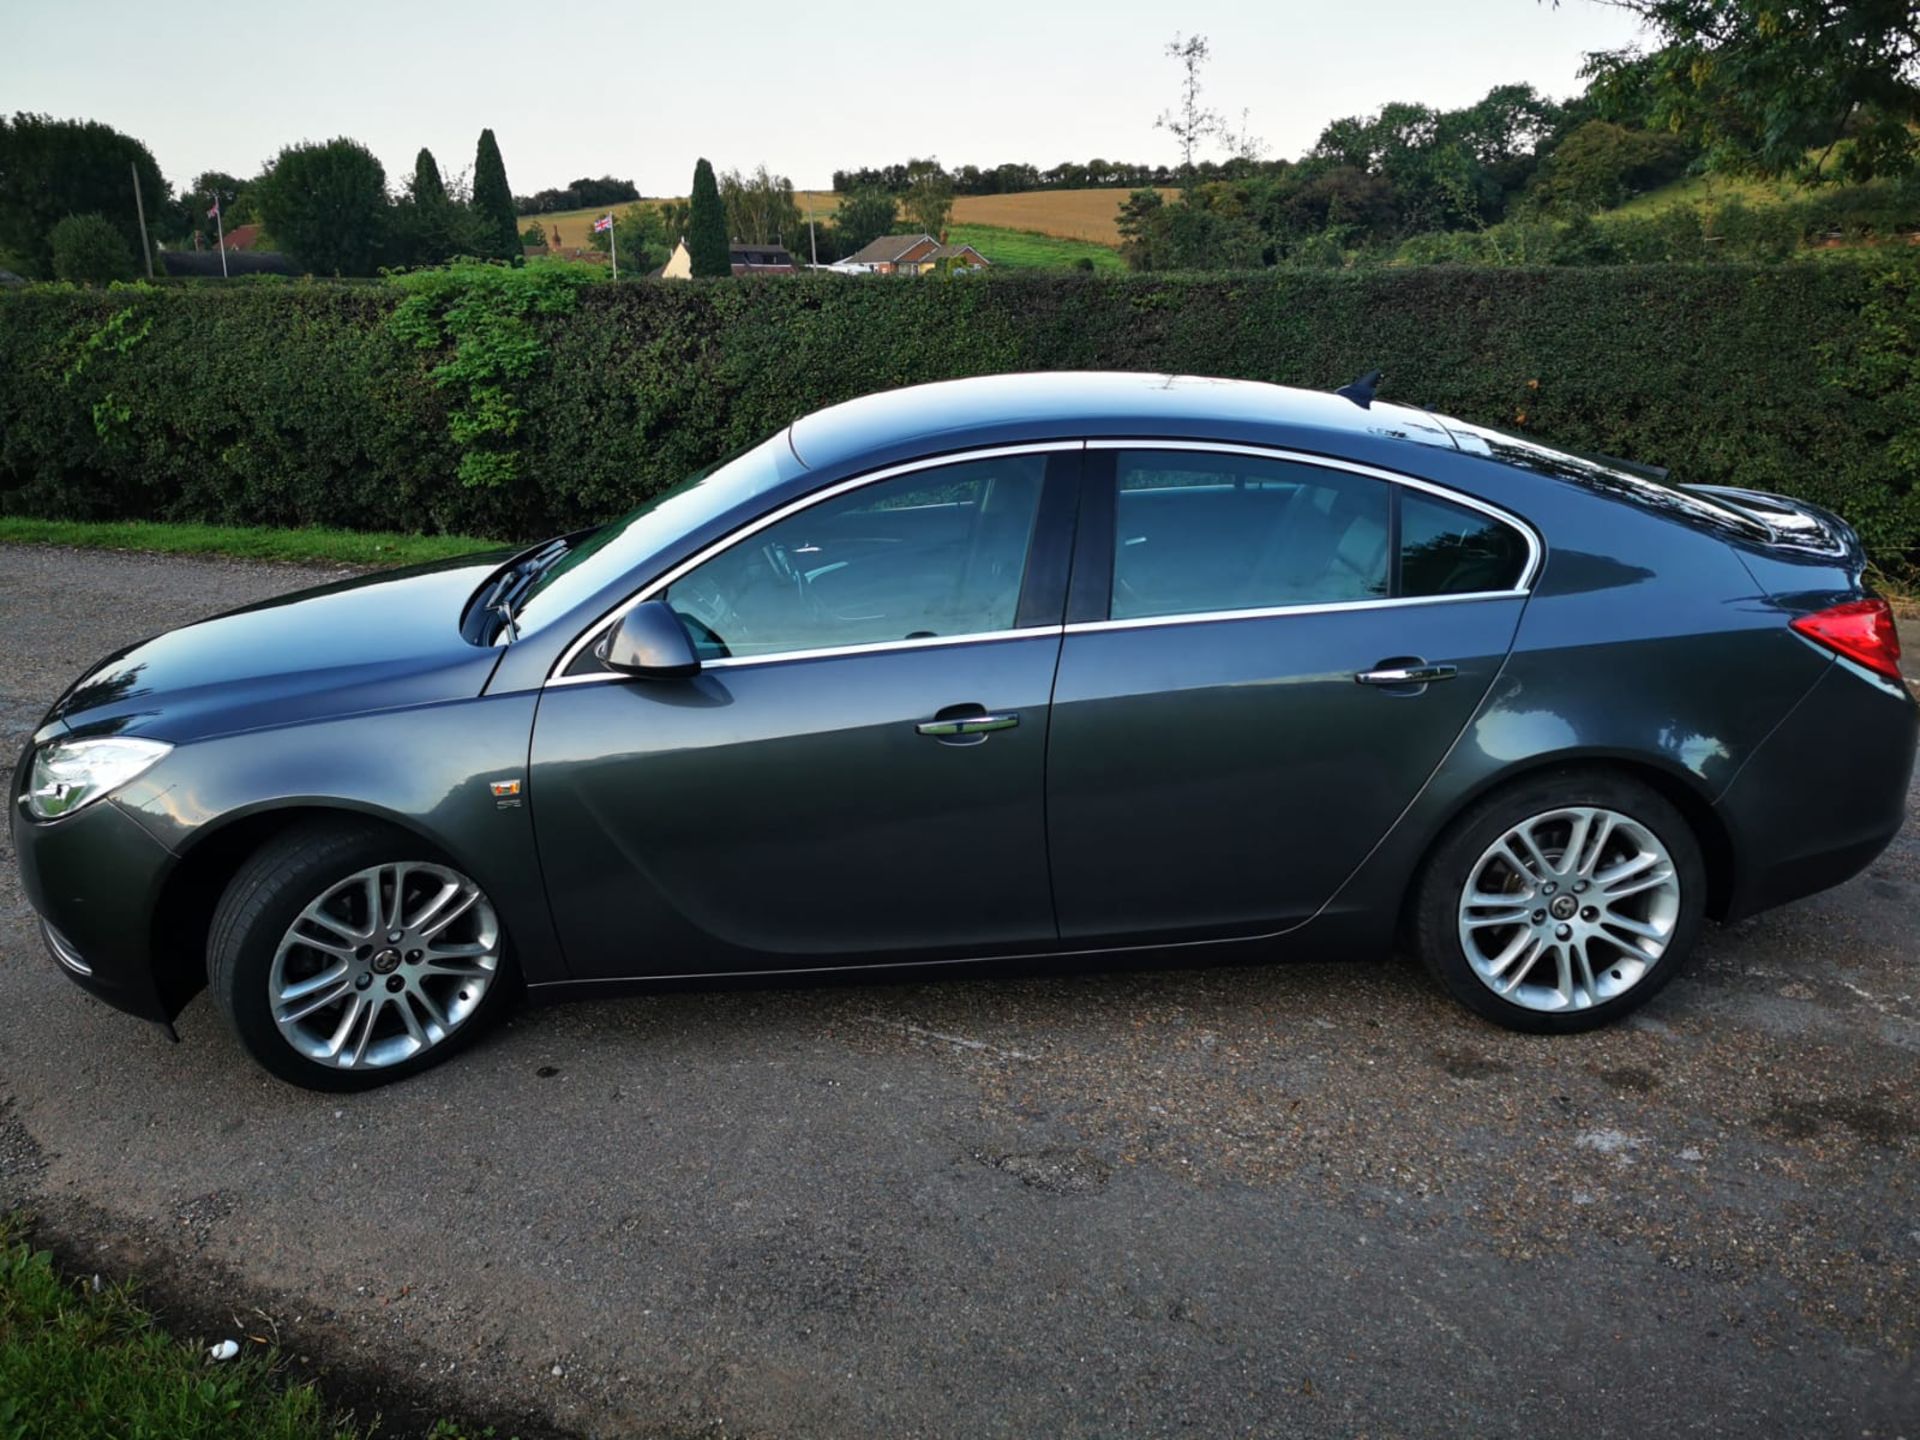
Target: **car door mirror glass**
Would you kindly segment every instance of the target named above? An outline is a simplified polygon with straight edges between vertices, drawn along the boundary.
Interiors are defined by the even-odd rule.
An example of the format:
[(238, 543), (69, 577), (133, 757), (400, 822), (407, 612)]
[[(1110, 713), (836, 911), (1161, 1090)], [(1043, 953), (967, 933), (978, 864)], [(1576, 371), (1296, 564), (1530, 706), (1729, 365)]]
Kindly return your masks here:
[(691, 638), (677, 614), (663, 601), (653, 600), (639, 604), (621, 616), (594, 653), (607, 668), (619, 673), (644, 678), (669, 678), (693, 675), (701, 666)]

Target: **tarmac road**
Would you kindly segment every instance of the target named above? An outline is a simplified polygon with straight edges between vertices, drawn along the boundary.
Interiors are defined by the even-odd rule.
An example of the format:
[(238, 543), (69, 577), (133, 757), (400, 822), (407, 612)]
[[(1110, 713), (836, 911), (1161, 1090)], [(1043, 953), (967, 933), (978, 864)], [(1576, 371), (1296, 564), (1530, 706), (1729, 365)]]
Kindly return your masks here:
[[(8, 851), (0, 865), (0, 1201), (28, 1207), (71, 1264), (147, 1274), (164, 1304), (206, 1334), (273, 1334), (404, 1427), (438, 1408), (502, 1417), (521, 1434), (819, 1436), (1325, 1435), (1920, 1435), (1920, 975), (1920, 825), (1842, 890), (1708, 935), (1692, 971), (1625, 1028), (1555, 1041), (1504, 1034), (1458, 1011), (1404, 960), (698, 994), (526, 1012), (448, 1068), (366, 1097), (327, 1098), (284, 1087), (245, 1062), (203, 998), (181, 1017), (179, 1047), (65, 983), (36, 940)], [(0, 742), (12, 756), (50, 699), (96, 656), (152, 630), (327, 577), (284, 567), (0, 547)]]

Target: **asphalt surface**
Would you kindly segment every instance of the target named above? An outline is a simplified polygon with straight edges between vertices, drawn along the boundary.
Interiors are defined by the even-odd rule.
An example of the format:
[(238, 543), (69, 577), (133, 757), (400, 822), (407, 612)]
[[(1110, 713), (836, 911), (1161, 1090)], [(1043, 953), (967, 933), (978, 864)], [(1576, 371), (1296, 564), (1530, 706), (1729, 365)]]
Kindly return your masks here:
[[(1496, 1031), (1453, 1007), (1405, 960), (697, 994), (526, 1012), (451, 1066), (366, 1097), (326, 1098), (279, 1085), (246, 1062), (203, 997), (181, 1017), (182, 1045), (83, 996), (41, 954), (10, 860), (0, 867), (0, 1198), (31, 1209), (71, 1263), (139, 1271), (199, 1326), (280, 1339), (402, 1424), (435, 1406), (505, 1417), (523, 1434), (819, 1436), (1402, 1435), (1920, 1435), (1920, 1083), (1920, 825), (1842, 890), (1707, 935), (1694, 968), (1630, 1024), (1593, 1036), (1541, 1040)], [(48, 701), (97, 655), (155, 629), (326, 577), (289, 568), (0, 548), (0, 740), (12, 755)]]

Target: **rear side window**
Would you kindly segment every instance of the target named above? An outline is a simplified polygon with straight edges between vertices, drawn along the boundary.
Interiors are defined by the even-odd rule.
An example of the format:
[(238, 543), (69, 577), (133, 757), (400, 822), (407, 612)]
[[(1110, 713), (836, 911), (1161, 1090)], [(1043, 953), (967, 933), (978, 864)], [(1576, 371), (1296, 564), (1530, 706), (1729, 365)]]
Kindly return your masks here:
[(1111, 617), (1121, 619), (1343, 602), (1384, 597), (1389, 593), (1391, 492), (1386, 482), (1331, 469), (1254, 456), (1142, 450), (1117, 455), (1116, 522)]
[(1400, 560), (1400, 595), (1410, 597), (1449, 595), (1509, 590), (1518, 586), (1527, 561), (1526, 546), (1519, 532), (1488, 515), (1407, 489), (1401, 495)]

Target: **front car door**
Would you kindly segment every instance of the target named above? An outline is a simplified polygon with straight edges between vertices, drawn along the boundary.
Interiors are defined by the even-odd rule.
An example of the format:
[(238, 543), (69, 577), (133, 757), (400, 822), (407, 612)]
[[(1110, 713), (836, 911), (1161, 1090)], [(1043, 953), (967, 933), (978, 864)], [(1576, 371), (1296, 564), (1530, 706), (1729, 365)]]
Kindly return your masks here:
[(641, 593), (668, 602), (694, 637), (703, 670), (684, 680), (617, 679), (599, 667), (588, 643), (543, 692), (534, 728), (529, 789), (545, 878), (571, 974), (585, 979), (814, 967), (1047, 945), (1056, 938), (1047, 873), (1044, 808), (1045, 748), (1082, 454), (1076, 443), (994, 452), (893, 470), (832, 486), (744, 529)]
[(1089, 453), (1069, 617), (1054, 698), (1047, 804), (1057, 916), (1063, 940), (1188, 939), (1277, 933), (1312, 918), (1411, 802), (1471, 717), (1509, 650), (1539, 551), (1530, 530), (1478, 502), (1369, 467), (1235, 446), (1095, 442)]

